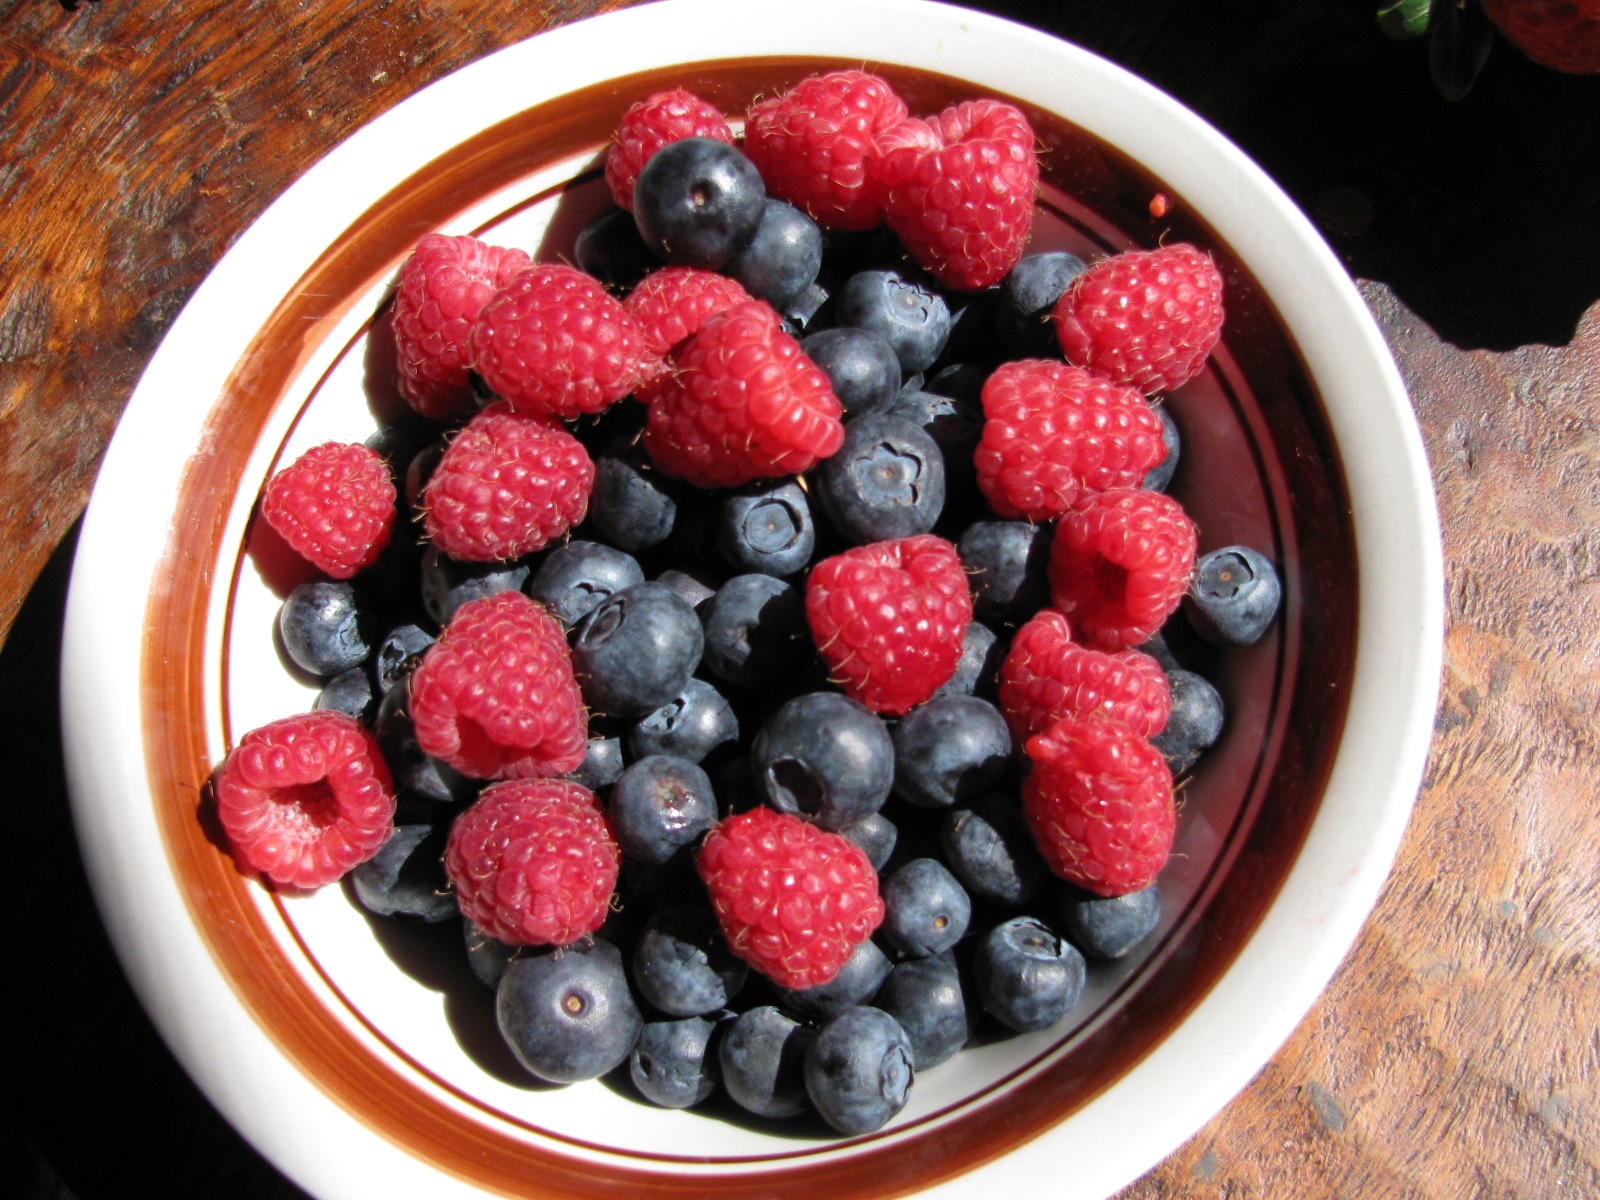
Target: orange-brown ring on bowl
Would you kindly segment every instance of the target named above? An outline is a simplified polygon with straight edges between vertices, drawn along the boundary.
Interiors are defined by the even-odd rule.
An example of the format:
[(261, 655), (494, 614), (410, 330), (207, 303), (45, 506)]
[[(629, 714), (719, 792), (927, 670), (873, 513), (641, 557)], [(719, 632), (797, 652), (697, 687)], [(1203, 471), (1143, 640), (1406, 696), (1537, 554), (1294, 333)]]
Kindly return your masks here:
[[(1285, 485), (1294, 503), (1275, 519), (1295, 521), (1301, 557), (1288, 581), (1299, 614), (1298, 668), (1277, 692), (1271, 719), (1285, 729), (1267, 788), (1273, 800), (1240, 814), (1249, 829), (1229, 834), (1233, 863), (1203, 894), (1183, 951), (1146, 976), (1113, 1016), (1060, 1063), (987, 1100), (978, 1119), (960, 1119), (843, 1157), (813, 1156), (760, 1172), (684, 1173), (642, 1165), (604, 1168), (520, 1141), (436, 1101), (386, 1061), (355, 1045), (341, 1023), (282, 956), (242, 877), (207, 835), (194, 804), (212, 768), (205, 742), (204, 635), (227, 509), (206, 497), (234, 495), (266, 420), (320, 338), (355, 301), (390, 274), (416, 239), (491, 191), (602, 143), (625, 105), (690, 75), (698, 92), (730, 112), (817, 69), (862, 65), (816, 58), (712, 61), (614, 80), (547, 102), (471, 137), (374, 204), (310, 269), (253, 339), (208, 419), (206, 450), (191, 460), (181, 485), (180, 511), (147, 612), (142, 676), (144, 735), (157, 821), (198, 928), (241, 1002), (291, 1061), (343, 1108), (409, 1153), (487, 1191), (514, 1196), (631, 1196), (644, 1187), (663, 1195), (745, 1195), (757, 1177), (764, 1196), (801, 1197), (820, 1187), (841, 1198), (904, 1194), (970, 1169), (1047, 1130), (1126, 1073), (1172, 1030), (1224, 973), (1273, 900), (1317, 810), (1343, 725), (1355, 639), (1354, 548), (1342, 475), (1319, 400), (1266, 309), (1232, 384), (1254, 399), (1283, 460), (1300, 468)], [(1093, 146), (1114, 183), (1098, 201), (1131, 231), (1156, 181), (1069, 124), (1029, 109), (1046, 136), (1045, 174), (1076, 172), (1059, 146)], [(959, 80), (879, 66), (918, 112), (977, 94)], [(1202, 241), (1228, 263), (1228, 249), (1176, 197), (1174, 235)]]

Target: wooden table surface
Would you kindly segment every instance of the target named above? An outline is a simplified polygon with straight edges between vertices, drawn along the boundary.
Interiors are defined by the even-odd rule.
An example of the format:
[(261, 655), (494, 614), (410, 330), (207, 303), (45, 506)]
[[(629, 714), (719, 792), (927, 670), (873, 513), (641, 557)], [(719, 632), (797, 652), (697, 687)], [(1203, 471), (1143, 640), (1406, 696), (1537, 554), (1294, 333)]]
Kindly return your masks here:
[[(1447, 565), (1448, 636), (1432, 758), (1389, 885), (1342, 970), (1294, 1035), (1239, 1097), (1123, 1197), (1511, 1197), (1600, 1196), (1600, 585), (1600, 79), (1553, 75), (1498, 44), (1471, 95), (1451, 105), (1431, 90), (1424, 50), (1377, 34), (1368, 0), (1019, 0), (981, 5), (1086, 45), (1141, 74), (1199, 111), (1250, 152), (1316, 220), (1358, 281), (1409, 386), (1437, 482)], [(117, 967), (90, 903), (66, 811), (54, 683), (66, 571), (98, 459), (143, 366), (201, 278), (267, 203), (348, 132), (447, 71), (549, 26), (621, 5), (615, 0), (478, 5), (458, 0), (186, 0), (0, 1), (0, 689), (11, 852), (4, 957), (12, 1007), (0, 1044), (0, 1193), (30, 1198), (291, 1197), (301, 1194), (242, 1142), (188, 1083), (144, 1018)]]

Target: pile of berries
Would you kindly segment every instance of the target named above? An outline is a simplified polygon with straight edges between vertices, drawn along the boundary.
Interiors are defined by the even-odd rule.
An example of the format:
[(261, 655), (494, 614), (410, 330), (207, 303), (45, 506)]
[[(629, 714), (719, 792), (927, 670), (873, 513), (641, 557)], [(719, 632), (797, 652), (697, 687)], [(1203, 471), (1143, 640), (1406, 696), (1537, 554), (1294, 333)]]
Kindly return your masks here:
[(1198, 373), (1221, 333), (1221, 280), (1208, 254), (1183, 243), (1086, 264), (1068, 253), (1027, 253), (1039, 171), (1033, 132), (1016, 108), (983, 99), (917, 117), (881, 78), (846, 70), (807, 79), (746, 112), (741, 140), (723, 113), (683, 89), (657, 94), (623, 113), (605, 173), (616, 204), (582, 231), (569, 266), (463, 236), (425, 236), (402, 269), (392, 305), (400, 389), (417, 419), (356, 446), (317, 446), (268, 482), (261, 515), (322, 574), (283, 602), (280, 641), (296, 666), (326, 680), (316, 708), (249, 733), (217, 769), (211, 791), (239, 861), (281, 885), (306, 889), (344, 878), (364, 908), (405, 921), (461, 921), (472, 969), (492, 987), (505, 1040), (538, 1079), (570, 1083), (624, 1067), (648, 1101), (686, 1108), (721, 1090), (743, 1109), (775, 1118), (813, 1111), (845, 1135), (876, 1130), (903, 1107), (913, 1075), (952, 1057), (980, 1028), (1043, 1030), (1072, 1011), (1093, 961), (1124, 956), (1160, 924), (1158, 877), (1176, 836), (1175, 781), (1222, 732), (1221, 697), (1167, 651), (1161, 631), (1182, 607), (1197, 634), (1220, 645), (1255, 641), (1279, 607), (1274, 567), (1246, 546), (1199, 553), (1196, 527), (1163, 489), (1178, 459), (1178, 429), (1155, 400)]

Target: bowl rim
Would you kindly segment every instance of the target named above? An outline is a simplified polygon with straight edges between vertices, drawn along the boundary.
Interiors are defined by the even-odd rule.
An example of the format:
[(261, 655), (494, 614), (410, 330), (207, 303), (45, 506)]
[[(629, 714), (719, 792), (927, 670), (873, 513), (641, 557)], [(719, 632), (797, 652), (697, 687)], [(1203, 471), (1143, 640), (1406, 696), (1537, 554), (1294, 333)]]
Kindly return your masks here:
[[(1321, 807), (1277, 899), (1223, 977), (1154, 1053), (1072, 1120), (1082, 1144), (1113, 1144), (1135, 1114), (1143, 1127), (1139, 1154), (1085, 1165), (1077, 1185), (1082, 1195), (1102, 1195), (1132, 1180), (1177, 1147), (1250, 1080), (1305, 1015), (1348, 951), (1383, 884), (1409, 817), (1431, 736), (1443, 642), (1443, 568), (1430, 473), (1404, 386), (1363, 300), (1340, 264), (1291, 201), (1217, 131), (1146, 83), (1083, 50), (1011, 21), (924, 0), (817, 0), (812, 22), (780, 39), (785, 55), (859, 56), (862, 41), (895, 26), (895, 51), (873, 57), (974, 80), (1051, 108), (1064, 84), (1050, 73), (1068, 63), (1101, 90), (1108, 111), (1094, 131), (1184, 194), (1250, 266), (1294, 337), (1310, 374), (1318, 379), (1347, 480), (1361, 578), (1353, 681), (1344, 737)], [(513, 111), (594, 82), (592, 63), (605, 60), (612, 78), (661, 66), (661, 51), (695, 29), (693, 60), (760, 54), (731, 18), (749, 10), (740, 0), (660, 0), (566, 25), (495, 52), (414, 94), (345, 139), (272, 203), (219, 262), (153, 356), (108, 451), (81, 530), (67, 612), (62, 699), (70, 791), (84, 857), (102, 914), (134, 987), (181, 1062), (217, 1106), (262, 1152), (309, 1190), (328, 1197), (371, 1194), (373, 1157), (414, 1179), (416, 1162), (351, 1118), (279, 1055), (242, 1012), (194, 931), (183, 929), (184, 898), (148, 875), (166, 855), (142, 805), (116, 804), (146, 776), (137, 744), (106, 757), (98, 746), (139, 704), (139, 673), (114, 652), (142, 635), (140, 608), (109, 614), (101, 597), (159, 586), (158, 560), (123, 535), (130, 515), (170, 521), (172, 495), (150, 481), (180, 477), (184, 457), (161, 443), (165, 396), (191, 393), (237, 356), (218, 349), (218, 299), (258, 291), (262, 320), (303, 269), (276, 254), (285, 237), (324, 246), (351, 224), (373, 189), (373, 162), (401, 178), (460, 139), (459, 107), (498, 87)], [(985, 1187), (1029, 1180), (1058, 1153), (1046, 1135), (981, 1168)], [(305, 1153), (300, 1136), (309, 1120), (337, 1130), (362, 1170)], [(219, 1036), (236, 1040), (255, 1074), (243, 1079), (215, 1050)], [(1277, 239), (1295, 247), (1295, 260), (1252, 257), (1246, 249)], [(426, 1167), (444, 1195), (478, 1193)], [(255, 329), (251, 311), (234, 308), (225, 327)], [(970, 1186), (964, 1175), (926, 1193), (955, 1195)], [(171, 926), (157, 951), (148, 929), (164, 917)], [(1251, 982), (1269, 974), (1275, 981), (1270, 995)], [(201, 1012), (224, 1029), (198, 1027)]]

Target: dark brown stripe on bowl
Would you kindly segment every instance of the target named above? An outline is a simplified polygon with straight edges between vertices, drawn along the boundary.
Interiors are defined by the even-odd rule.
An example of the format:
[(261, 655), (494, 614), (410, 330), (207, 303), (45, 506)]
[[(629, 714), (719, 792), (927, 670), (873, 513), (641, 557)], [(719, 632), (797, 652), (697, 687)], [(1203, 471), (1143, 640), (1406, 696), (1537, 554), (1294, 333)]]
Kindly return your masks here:
[[(1355, 641), (1355, 552), (1342, 473), (1317, 393), (1282, 336), (1275, 316), (1229, 253), (1171, 190), (1173, 236), (1205, 243), (1231, 268), (1242, 297), (1211, 375), (1218, 402), (1239, 408), (1265, 439), (1258, 456), (1290, 597), (1279, 634), (1253, 654), (1221, 663), (1223, 688), (1266, 688), (1271, 697), (1258, 728), (1231, 732), (1252, 750), (1225, 771), (1202, 772), (1189, 802), (1227, 791), (1233, 817), (1221, 854), (1167, 947), (1124, 987), (1096, 1026), (1058, 1063), (983, 1098), (949, 1121), (873, 1139), (848, 1156), (809, 1152), (771, 1158), (772, 1169), (681, 1173), (645, 1157), (603, 1170), (442, 1103), (404, 1064), (355, 1044), (344, 1025), (282, 955), (243, 878), (199, 817), (210, 763), (206, 739), (205, 631), (215, 565), (232, 566), (237, 549), (222, 546), (227, 505), (275, 406), (337, 318), (392, 274), (416, 240), (481, 198), (544, 167), (600, 149), (626, 104), (689, 77), (698, 92), (730, 112), (815, 70), (863, 64), (806, 59), (713, 61), (606, 82), (534, 108), (471, 137), (374, 204), (310, 269), (253, 339), (208, 420), (206, 448), (189, 462), (159, 584), (148, 599), (142, 679), (151, 797), (171, 861), (202, 935), (244, 1006), (289, 1059), (341, 1107), (418, 1158), (491, 1192), (512, 1196), (733, 1196), (810, 1197), (820, 1189), (842, 1198), (906, 1194), (971, 1169), (1054, 1126), (1113, 1083), (1152, 1050), (1217, 983), (1271, 904), (1318, 809), (1342, 728)], [(1091, 201), (1102, 222), (1129, 244), (1153, 241), (1145, 205), (1157, 182), (1077, 128), (1029, 109), (1040, 132), (1049, 182)], [(984, 92), (958, 80), (881, 66), (917, 112)]]

